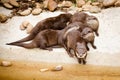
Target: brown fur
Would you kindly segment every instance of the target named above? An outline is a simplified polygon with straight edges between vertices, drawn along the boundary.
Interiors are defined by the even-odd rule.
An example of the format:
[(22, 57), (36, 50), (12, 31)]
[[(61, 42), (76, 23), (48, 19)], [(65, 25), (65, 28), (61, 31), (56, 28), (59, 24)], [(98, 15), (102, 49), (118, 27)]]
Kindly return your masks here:
[[(70, 30), (70, 29), (66, 31), (65, 32), (65, 33), (63, 37), (63, 42), (65, 42), (64, 40), (66, 36), (70, 31), (71, 33), (72, 30), (79, 30), (80, 33), (81, 31), (81, 35), (87, 43), (91, 43), (92, 46), (95, 50), (96, 48), (96, 46), (94, 44), (94, 35), (92, 36), (90, 35), (89, 37), (89, 34), (93, 34), (93, 30), (87, 26), (87, 25), (80, 22), (75, 22), (73, 23), (69, 23), (71, 24), (67, 25), (66, 29), (67, 28), (74, 28), (72, 29), (71, 30), (71, 32)], [(79, 29), (77, 29), (74, 27), (79, 27)], [(89, 38), (93, 38), (91, 39), (89, 41)], [(89, 50), (88, 46), (87, 49)], [(65, 47), (66, 45), (63, 46)], [(63, 43), (65, 44), (67, 43)]]
[[(84, 64), (87, 62), (85, 61), (87, 54), (86, 55), (87, 50), (87, 45), (83, 38), (82, 38), (80, 34), (81, 34), (80, 31), (76, 30), (72, 30), (72, 31), (68, 33), (66, 37), (67, 47), (66, 49), (69, 55), (72, 56), (73, 56), (71, 52), (71, 50), (73, 50), (75, 55), (77, 58), (79, 62), (80, 64), (82, 60), (83, 64)], [(78, 57), (78, 55), (82, 57), (85, 53), (86, 54), (83, 58)], [(73, 38), (73, 36), (74, 36), (74, 37)]]
[[(40, 32), (36, 35), (36, 36), (32, 41), (32, 42), (27, 44), (26, 42), (26, 44), (22, 42), (18, 43), (9, 43), (6, 45), (13, 45), (20, 46), (26, 48), (37, 48), (38, 47), (42, 49), (45, 49), (49, 47), (59, 45), (64, 46), (63, 43), (63, 36), (65, 33), (66, 32), (70, 29), (73, 28), (77, 29), (76, 28), (76, 26), (78, 26), (82, 28), (85, 26), (81, 24), (83, 23), (77, 22), (76, 23), (72, 23), (70, 24), (65, 28), (61, 30), (57, 30), (47, 29)], [(78, 23), (80, 24), (75, 24)]]
[(38, 33), (36, 37), (31, 41), (33, 42), (27, 43), (10, 43), (7, 45), (12, 45), (19, 46), (30, 49), (32, 48), (36, 48), (45, 49), (51, 50), (51, 48), (47, 48), (53, 46), (60, 44), (61, 44), (61, 43), (57, 41), (61, 41), (58, 39), (62, 39), (59, 37), (61, 34), (61, 30), (57, 30), (47, 29), (48, 30), (44, 30)]
[[(9, 43), (6, 45), (12, 45), (19, 46), (30, 49), (33, 48), (38, 48), (38, 47), (42, 49), (47, 49), (51, 50), (52, 45), (53, 46), (60, 45), (58, 46), (63, 46), (63, 36), (65, 32), (66, 31), (70, 28), (67, 27), (61, 30), (57, 30), (47, 29), (42, 31), (38, 33), (34, 39), (33, 38), (32, 42), (28, 43), (22, 43), (24, 42), (16, 43), (12, 42), (14, 43)], [(51, 48), (48, 48), (49, 47)]]
[(14, 42), (12, 43), (17, 43), (29, 41), (35, 38), (35, 37), (39, 32), (43, 30), (48, 29), (60, 30), (66, 27), (66, 24), (70, 19), (72, 15), (73, 14), (67, 13), (65, 14), (61, 14), (55, 17), (51, 17), (41, 21), (36, 24), (36, 25), (32, 30), (30, 34), (31, 35), (29, 35), (26, 37), (20, 40)]
[(71, 18), (70, 23), (79, 22), (81, 22), (88, 25), (88, 28), (89, 26), (92, 30), (93, 28), (93, 31), (97, 34), (95, 35), (99, 36), (98, 31), (99, 26), (99, 22), (97, 18), (94, 16), (92, 16), (82, 12), (76, 12)]

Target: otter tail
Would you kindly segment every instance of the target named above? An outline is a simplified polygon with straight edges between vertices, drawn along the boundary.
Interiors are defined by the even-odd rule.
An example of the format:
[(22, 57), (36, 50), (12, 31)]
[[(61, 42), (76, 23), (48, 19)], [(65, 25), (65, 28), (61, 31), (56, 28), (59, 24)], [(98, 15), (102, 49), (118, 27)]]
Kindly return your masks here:
[(8, 43), (5, 45), (11, 45), (18, 46), (30, 49), (38, 47), (32, 42), (30, 43)]
[(12, 44), (24, 42), (32, 40), (35, 36), (32, 35), (34, 34), (30, 34), (30, 35), (22, 39), (11, 43)]

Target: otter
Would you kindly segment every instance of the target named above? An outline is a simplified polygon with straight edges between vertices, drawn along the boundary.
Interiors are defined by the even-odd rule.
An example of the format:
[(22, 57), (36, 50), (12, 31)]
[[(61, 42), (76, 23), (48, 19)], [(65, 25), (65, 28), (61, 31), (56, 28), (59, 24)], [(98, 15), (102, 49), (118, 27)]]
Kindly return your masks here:
[(61, 14), (55, 17), (51, 17), (43, 20), (37, 23), (33, 29), (32, 29), (30, 34), (26, 37), (20, 40), (13, 42), (14, 43), (19, 43), (29, 41), (35, 38), (35, 37), (39, 32), (43, 30), (48, 29), (60, 30), (65, 28), (67, 24), (65, 23), (69, 22), (69, 21), (72, 16), (72, 14), (68, 13), (64, 13), (66, 14)]
[(33, 42), (27, 43), (22, 43), (24, 42), (16, 43), (7, 43), (7, 45), (13, 45), (22, 47), (30, 49), (34, 48), (38, 48), (46, 50), (53, 50), (49, 47), (54, 46), (62, 43), (60, 43), (61, 39), (60, 41), (61, 38), (59, 37), (61, 34), (61, 30), (57, 30), (47, 29), (45, 30), (44, 30), (38, 33), (32, 41)]
[[(95, 36), (94, 37), (93, 30), (90, 27), (88, 27), (88, 25), (82, 23), (82, 22), (74, 22), (69, 24), (69, 25), (68, 24), (66, 28), (71, 28), (71, 29), (68, 30), (66, 31), (65, 32), (63, 36), (63, 43), (64, 43), (64, 48), (66, 45), (65, 45), (66, 43), (65, 43), (66, 41), (65, 41), (66, 36), (68, 33), (71, 32), (72, 30), (78, 30), (81, 33), (81, 36), (87, 42), (87, 45), (88, 43), (91, 43), (92, 46), (94, 49), (96, 49), (96, 46), (94, 45), (94, 38), (95, 38)], [(87, 50), (89, 50), (89, 48), (87, 47)], [(75, 29), (74, 27), (76, 27)], [(72, 28), (73, 28), (73, 29)]]
[(74, 13), (70, 20), (70, 23), (79, 22), (81, 22), (88, 25), (88, 27), (89, 27), (94, 31), (97, 36), (99, 36), (98, 30), (99, 26), (99, 22), (97, 18), (97, 17), (90, 15), (86, 14), (88, 13), (81, 12), (77, 12), (75, 13)]
[[(47, 29), (42, 31), (38, 33), (32, 41), (31, 43), (25, 43), (21, 42), (17, 43), (11, 42), (13, 43), (7, 43), (7, 45), (14, 45), (19, 46), (30, 49), (33, 48), (38, 48), (38, 47), (42, 49), (48, 49), (46, 48), (58, 45), (65, 48), (66, 50), (66, 45), (65, 47), (64, 42), (63, 35), (70, 31), (72, 30), (70, 29), (77, 30), (77, 28), (80, 32), (83, 27), (84, 29), (85, 24), (84, 26), (81, 22), (76, 22), (77, 23), (72, 23), (68, 25), (68, 26), (61, 30), (57, 30)], [(88, 29), (86, 33), (83, 28), (83, 32), (82, 33), (87, 35), (82, 35), (84, 36), (88, 35), (86, 34), (90, 32)], [(87, 27), (88, 28), (91, 30), (91, 28)], [(79, 25), (77, 24), (79, 23)]]
[[(85, 41), (82, 37), (80, 31), (76, 30), (73, 30), (71, 31), (67, 34), (65, 40), (66, 38), (65, 42), (66, 40), (66, 50), (70, 57), (72, 56), (73, 58), (73, 53), (71, 53), (71, 50), (75, 51), (74, 52), (74, 54), (78, 60), (79, 63), (87, 64), (86, 63), (87, 49), (87, 45)], [(74, 36), (74, 37), (73, 38), (73, 36)]]

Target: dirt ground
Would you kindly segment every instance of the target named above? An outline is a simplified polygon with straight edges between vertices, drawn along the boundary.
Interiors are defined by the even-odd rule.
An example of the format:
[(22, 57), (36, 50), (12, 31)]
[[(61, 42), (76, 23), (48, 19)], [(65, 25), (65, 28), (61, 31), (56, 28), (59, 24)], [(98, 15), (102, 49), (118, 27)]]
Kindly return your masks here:
[[(33, 16), (31, 15), (23, 17), (19, 17), (17, 16), (10, 19), (5, 23), (0, 23), (0, 61), (4, 60), (8, 60), (12, 62), (14, 66), (8, 67), (0, 67), (0, 79), (5, 80), (64, 80), (92, 80), (120, 80), (120, 53), (120, 26), (119, 28), (120, 22), (120, 8), (111, 8), (107, 9), (101, 11), (103, 12), (96, 14), (90, 14), (96, 16), (99, 20), (100, 24), (99, 31), (100, 36), (95, 38), (95, 44), (98, 48), (95, 50), (91, 48), (91, 44), (90, 46), (89, 44), (90, 50), (88, 53), (87, 61), (87, 65), (80, 65), (75, 58), (71, 58), (67, 55), (66, 51), (62, 48), (57, 48), (53, 49), (53, 51), (42, 50), (37, 48), (35, 49), (27, 49), (19, 47), (6, 45), (4, 44), (18, 40), (26, 36), (27, 36), (26, 31), (22, 31), (18, 28), (22, 22), (27, 20), (28, 21), (33, 25), (34, 25), (41, 20), (45, 19), (45, 18), (54, 16), (58, 15), (63, 12), (58, 11), (56, 12), (44, 12), (37, 16)], [(62, 71), (58, 72), (53, 72), (49, 71), (42, 73), (40, 72), (40, 68), (44, 68), (48, 67), (50, 68), (59, 64), (63, 65), (64, 69)], [(3, 13), (8, 14), (10, 11), (0, 7), (0, 13)]]

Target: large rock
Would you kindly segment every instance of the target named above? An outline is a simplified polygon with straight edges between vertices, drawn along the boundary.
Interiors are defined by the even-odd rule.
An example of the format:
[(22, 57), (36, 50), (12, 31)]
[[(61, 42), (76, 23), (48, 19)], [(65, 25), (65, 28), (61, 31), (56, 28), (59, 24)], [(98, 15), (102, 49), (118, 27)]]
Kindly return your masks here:
[(103, 3), (104, 6), (107, 7), (114, 5), (114, 3), (118, 0), (104, 0)]
[(57, 7), (57, 3), (53, 0), (49, 0), (48, 3), (48, 8), (50, 11), (54, 11)]
[(1, 3), (8, 3), (10, 1), (8, 0), (0, 0)]
[(15, 0), (9, 0), (9, 3), (14, 6), (17, 7), (19, 7), (19, 5), (17, 1)]
[(13, 6), (6, 2), (7, 3), (3, 3), (3, 4), (6, 8), (11, 9), (13, 8)]
[(84, 5), (85, 4), (85, 0), (76, 0), (76, 3), (77, 7), (80, 7)]
[(116, 0), (118, 1), (115, 3), (115, 6), (120, 7), (120, 0)]
[(32, 10), (33, 9), (29, 8), (28, 9), (21, 12), (17, 12), (22, 16), (26, 16), (30, 14)]
[(44, 8), (47, 8), (48, 6), (48, 4), (49, 0), (44, 0), (43, 3)]
[(40, 8), (36, 8), (32, 10), (32, 14), (35, 15), (37, 15), (41, 13), (42, 9)]

